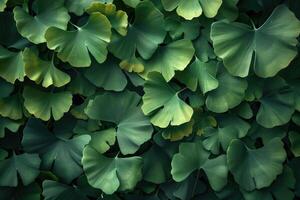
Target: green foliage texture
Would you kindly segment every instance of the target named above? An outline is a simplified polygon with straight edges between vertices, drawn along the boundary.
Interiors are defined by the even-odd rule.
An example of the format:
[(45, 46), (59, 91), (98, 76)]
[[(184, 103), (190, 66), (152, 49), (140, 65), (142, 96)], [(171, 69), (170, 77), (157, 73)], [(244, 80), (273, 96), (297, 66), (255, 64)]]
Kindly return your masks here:
[(300, 0), (294, 0), (0, 0), (0, 200), (219, 200), (291, 200), (300, 198), (300, 55)]

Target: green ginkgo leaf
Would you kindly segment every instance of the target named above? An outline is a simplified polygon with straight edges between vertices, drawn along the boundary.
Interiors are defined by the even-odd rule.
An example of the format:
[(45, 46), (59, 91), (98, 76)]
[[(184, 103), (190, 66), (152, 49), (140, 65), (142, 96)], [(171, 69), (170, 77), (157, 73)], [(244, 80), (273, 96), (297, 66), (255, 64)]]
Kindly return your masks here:
[[(216, 22), (212, 24), (211, 37), (213, 44), (215, 53), (223, 59), (225, 67), (227, 68), (230, 73), (236, 76), (245, 77), (248, 75), (251, 64), (256, 74), (261, 77), (270, 77), (275, 75), (282, 69), (288, 66), (289, 64), (297, 54), (297, 50), (296, 46), (298, 42), (296, 38), (300, 33), (300, 22), (290, 10), (286, 6), (282, 5), (276, 8), (264, 24), (258, 28), (237, 22), (229, 23), (231, 22), (222, 21)], [(267, 52), (266, 49), (270, 49)]]
[(116, 131), (114, 128), (109, 128), (109, 129), (98, 131), (93, 132), (90, 134), (91, 138), (90, 144), (88, 145), (92, 147), (100, 153), (104, 153), (109, 150), (111, 146), (115, 144), (117, 132)]
[(165, 80), (160, 74), (156, 72), (149, 73), (149, 80), (146, 81), (144, 88), (145, 93), (143, 97), (143, 102), (142, 109), (145, 115), (151, 115), (151, 123), (161, 128), (166, 128), (169, 124), (173, 126), (177, 126), (185, 123), (190, 121), (193, 114), (193, 109), (178, 96), (181, 90), (177, 90), (168, 84)]
[(25, 87), (23, 92), (24, 102), (24, 106), (30, 114), (34, 115), (37, 118), (39, 118), (45, 121), (49, 120), (52, 115), (54, 119), (54, 120), (58, 120), (63, 116), (65, 112), (69, 111), (70, 108), (72, 104), (72, 97), (71, 93), (66, 91), (54, 93), (55, 92), (49, 92), (41, 91), (32, 87)]
[(183, 138), (188, 136), (192, 134), (194, 122), (193, 120), (192, 120), (188, 122), (180, 125), (178, 126), (170, 126), (165, 129), (162, 129), (161, 132), (162, 136), (164, 139), (168, 139), (171, 141), (177, 141), (183, 139)]
[(9, 96), (13, 91), (14, 89), (14, 85), (6, 81), (1, 78), (0, 79), (0, 85), (1, 89), (0, 98), (4, 98)]
[(96, 2), (105, 3), (111, 3), (114, 1), (112, 0), (66, 0), (65, 2), (66, 6), (70, 12), (74, 13), (79, 16), (83, 15), (86, 9), (92, 5), (92, 3), (98, 3)]
[(46, 31), (45, 36), (47, 43), (48, 48), (58, 52), (57, 56), (63, 61), (69, 63), (75, 67), (86, 67), (90, 66), (91, 62), (90, 53), (95, 58), (98, 63), (102, 63), (106, 60), (107, 52), (106, 48), (111, 36), (111, 25), (109, 21), (106, 16), (102, 14), (97, 12), (91, 14), (86, 24), (81, 27), (76, 26), (76, 30), (70, 31), (66, 31), (62, 29), (55, 27), (51, 27)]
[(4, 48), (0, 45), (0, 77), (11, 83), (14, 83), (16, 80), (23, 81), (24, 79), (25, 74), (24, 65), (22, 58), (22, 53), (20, 52), (12, 52)]
[(224, 69), (219, 69), (219, 71), (217, 75), (217, 79), (219, 83), (219, 87), (207, 93), (206, 104), (207, 108), (211, 111), (218, 113), (222, 113), (228, 111), (228, 110), (233, 108), (240, 104), (244, 98), (245, 92), (247, 88), (247, 81), (238, 77), (235, 77), (231, 75)]
[(125, 91), (121, 93), (106, 93), (102, 95), (98, 95), (92, 100), (90, 100), (88, 105), (85, 110), (85, 112), (90, 119), (106, 121), (115, 123), (117, 127), (117, 140), (122, 154), (130, 154), (134, 153), (138, 150), (140, 146), (151, 138), (153, 129), (149, 120), (143, 113), (139, 104), (140, 100), (140, 96), (132, 92)]
[(95, 93), (96, 89), (96, 88), (93, 84), (88, 81), (80, 71), (76, 71), (76, 72), (71, 78), (71, 82), (67, 85), (67, 89), (73, 93), (71, 94), (77, 94), (85, 96), (91, 96)]
[(88, 200), (88, 197), (84, 194), (78, 188), (63, 184), (55, 181), (49, 180), (45, 180), (43, 183), (43, 195), (45, 198), (45, 200), (71, 200), (75, 199), (80, 200)]
[(269, 80), (264, 83), (263, 96), (259, 99), (260, 105), (256, 118), (257, 122), (261, 125), (267, 128), (271, 128), (277, 126), (282, 125), (288, 122), (291, 118), (294, 111), (294, 93), (292, 89), (286, 84), (284, 80), (279, 77)]
[(246, 200), (264, 199), (265, 200), (276, 200), (282, 199), (289, 200), (293, 200), (295, 196), (294, 191), (295, 183), (296, 181), (292, 171), (289, 167), (285, 167), (283, 170), (282, 174), (278, 176), (276, 180), (272, 183), (270, 187), (261, 189), (261, 190), (248, 191), (242, 190), (243, 196)]
[(233, 175), (235, 180), (240, 186), (242, 188), (248, 191), (251, 191), (255, 189), (260, 189), (269, 186), (276, 179), (277, 175), (281, 174), (283, 169), (282, 165), (286, 158), (286, 153), (284, 149), (282, 141), (278, 138), (274, 138), (262, 147), (257, 149), (251, 149), (244, 144), (241, 140), (237, 139), (232, 141), (227, 151), (227, 160), (229, 169)]
[(136, 50), (140, 54), (143, 59), (149, 59), (153, 54), (157, 48), (159, 44), (161, 44), (165, 38), (166, 32), (164, 28), (164, 21), (163, 14), (156, 8), (152, 2), (148, 1), (143, 1), (136, 6), (135, 13), (135, 20), (133, 24), (129, 24), (126, 36), (121, 36), (117, 35), (113, 37), (112, 41), (109, 46), (109, 50), (113, 53), (113, 55), (123, 60), (128, 59), (136, 53)]
[(70, 19), (67, 9), (63, 7), (65, 1), (61, 0), (57, 0), (49, 4), (49, 1), (45, 0), (36, 0), (33, 4), (34, 10), (36, 15), (32, 16), (21, 7), (14, 7), (14, 16), (19, 33), (30, 41), (36, 44), (46, 42), (44, 35), (48, 27), (56, 27), (60, 29), (65, 30)]
[(70, 82), (70, 76), (64, 72), (55, 67), (53, 61), (46, 61), (41, 59), (31, 50), (27, 48), (23, 52), (23, 59), (25, 66), (25, 70), (26, 76), (30, 79), (34, 81), (38, 84), (42, 84), (43, 87), (48, 87), (51, 85), (53, 85), (57, 87), (60, 87)]
[(192, 91), (196, 91), (196, 90), (198, 86), (201, 90), (203, 94), (212, 90), (216, 89), (219, 85), (218, 81), (216, 77), (217, 71), (217, 66), (218, 66), (216, 61), (203, 62), (201, 61), (196, 57), (195, 61), (189, 66), (188, 65), (187, 69), (180, 73), (178, 75), (179, 80), (186, 84), (188, 88), (192, 90)]
[(0, 0), (0, 12), (4, 11), (5, 7), (6, 9), (6, 4), (8, 0)]
[(113, 4), (108, 4), (99, 2), (95, 2), (91, 4), (91, 6), (85, 11), (90, 14), (94, 12), (99, 12), (105, 15), (109, 20), (113, 29), (115, 29), (120, 35), (124, 36), (127, 34), (128, 18), (127, 13), (121, 10), (116, 10), (116, 6)]
[(52, 133), (39, 121), (35, 119), (30, 119), (27, 123), (24, 131), (24, 135), (22, 141), (22, 145), (26, 152), (34, 153), (38, 153), (40, 155), (43, 162), (43, 166), (48, 169), (52, 169), (55, 175), (62, 178), (65, 182), (71, 182), (75, 178), (79, 176), (82, 172), (82, 167), (80, 163), (84, 146), (90, 142), (90, 136), (86, 135), (75, 137), (71, 139), (66, 138), (60, 133)]
[(95, 85), (95, 86), (104, 88), (105, 90), (122, 91), (126, 87), (127, 83), (127, 78), (118, 65), (118, 61), (117, 59), (113, 57), (109, 57), (109, 59), (103, 63), (101, 64), (95, 63), (97, 62), (92, 62), (92, 65), (86, 70), (84, 75), (89, 81)]
[(125, 4), (131, 7), (135, 8), (141, 1), (142, 0), (122, 0)]
[(289, 134), (289, 138), (291, 145), (291, 147), (290, 148), (293, 153), (296, 157), (299, 157), (300, 155), (300, 134), (298, 132), (292, 131)]
[(184, 40), (180, 40), (173, 42), (169, 43), (167, 46), (163, 46), (159, 48), (150, 60), (144, 63), (145, 69), (143, 73), (146, 77), (148, 73), (153, 72), (159, 72), (162, 74), (166, 81), (170, 81), (175, 74), (175, 71), (180, 70), (178, 71), (183, 71), (187, 66), (193, 57), (194, 53), (194, 49), (191, 41), (182, 39)]
[(217, 13), (219, 9), (222, 4), (222, 0), (171, 0), (161, 0), (162, 4), (165, 10), (170, 11), (174, 10), (176, 7), (176, 11), (178, 15), (188, 20), (190, 20), (196, 17), (199, 17), (202, 13), (203, 12), (205, 16), (209, 18), (213, 18)]
[(239, 1), (240, 0), (221, 0), (223, 1), (218, 13), (218, 16), (217, 14), (216, 18), (221, 19), (225, 19), (231, 21), (235, 21), (239, 14), (237, 5)]
[(20, 94), (17, 93), (10, 96), (0, 99), (0, 115), (4, 117), (7, 117), (11, 119), (16, 120), (21, 119), (23, 116), (23, 110), (24, 110), (23, 106), (23, 102), (22, 98)]
[(228, 169), (226, 163), (226, 157), (224, 154), (212, 159), (209, 158), (210, 153), (204, 149), (201, 141), (197, 141), (192, 143), (181, 143), (179, 147), (179, 152), (173, 156), (172, 163), (171, 162), (172, 168), (171, 173), (173, 178), (176, 182), (180, 182), (187, 178), (193, 171), (202, 169), (205, 173), (212, 188), (217, 191), (221, 190), (227, 183)]
[(0, 117), (0, 138), (3, 138), (5, 135), (5, 130), (7, 129), (11, 131), (12, 132), (17, 132), (22, 123), (20, 121), (16, 121), (6, 118)]
[(100, 189), (107, 194), (111, 194), (118, 190), (120, 191), (129, 190), (133, 189), (137, 183), (142, 177), (142, 157), (133, 156), (126, 158), (118, 158), (120, 157), (109, 158), (104, 156), (97, 151), (91, 147), (87, 146), (83, 151), (83, 155), (82, 162), (84, 171), (88, 179), (89, 184), (94, 187)]
[(218, 123), (218, 127), (216, 128), (209, 127), (204, 129), (203, 138), (203, 144), (204, 148), (210, 151), (214, 154), (219, 154), (220, 152), (220, 147), (225, 151), (226, 151), (230, 143), (233, 139), (241, 138), (247, 135), (248, 130), (250, 129), (250, 125), (246, 122), (240, 118), (228, 115), (225, 115), (223, 118), (219, 119)]
[(39, 169), (41, 161), (38, 155), (36, 154), (30, 154), (26, 153), (18, 155), (14, 154), (10, 157), (6, 159), (0, 159), (0, 168), (2, 172), (0, 175), (0, 186), (4, 186), (15, 187), (18, 185), (18, 178), (19, 176), (22, 181), (23, 185), (28, 185), (33, 182), (40, 172)]

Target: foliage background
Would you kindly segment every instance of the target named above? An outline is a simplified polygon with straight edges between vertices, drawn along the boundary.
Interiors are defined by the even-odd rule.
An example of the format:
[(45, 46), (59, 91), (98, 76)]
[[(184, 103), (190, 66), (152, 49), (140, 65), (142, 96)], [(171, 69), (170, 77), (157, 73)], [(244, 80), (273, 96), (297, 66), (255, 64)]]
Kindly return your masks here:
[(284, 200), (295, 199), (300, 196), (300, 128), (300, 59), (297, 55), (299, 48), (300, 20), (300, 0), (288, 0), (139, 0), (0, 0), (0, 200), (46, 200), (129, 199), (165, 200), (170, 199), (245, 199)]

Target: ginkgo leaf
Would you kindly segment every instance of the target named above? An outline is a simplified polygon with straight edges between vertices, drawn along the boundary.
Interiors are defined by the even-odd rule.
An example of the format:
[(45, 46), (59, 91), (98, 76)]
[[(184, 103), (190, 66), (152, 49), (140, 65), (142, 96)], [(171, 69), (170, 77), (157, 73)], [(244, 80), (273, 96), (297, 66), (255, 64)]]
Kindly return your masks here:
[(36, 154), (30, 154), (26, 153), (18, 155), (14, 154), (10, 157), (6, 159), (0, 159), (0, 169), (2, 172), (0, 175), (0, 186), (4, 186), (15, 187), (18, 185), (18, 178), (19, 176), (22, 181), (23, 185), (28, 185), (33, 182), (40, 172), (39, 169), (41, 161), (38, 155)]
[(100, 189), (107, 194), (111, 194), (118, 190), (121, 191), (133, 189), (137, 183), (142, 177), (142, 157), (133, 156), (126, 158), (118, 158), (120, 157), (109, 158), (104, 156), (97, 151), (91, 147), (87, 146), (83, 151), (83, 155), (82, 162), (84, 171), (88, 179), (89, 184), (96, 188)]
[(245, 90), (247, 89), (247, 81), (238, 77), (235, 77), (231, 75), (224, 69), (219, 69), (219, 71), (217, 75), (217, 79), (219, 83), (219, 87), (207, 93), (206, 104), (207, 108), (212, 111), (218, 113), (222, 113), (228, 111), (228, 110), (233, 108), (241, 103), (244, 98), (245, 94)]
[(260, 148), (256, 149), (251, 149), (244, 144), (241, 140), (237, 139), (232, 141), (227, 151), (227, 156), (228, 168), (232, 173), (236, 182), (240, 185), (240, 187), (248, 191), (256, 189), (260, 189), (268, 186), (276, 179), (277, 175), (281, 174), (283, 169), (282, 165), (286, 158), (286, 153), (284, 149), (283, 144), (279, 138), (275, 138), (264, 146)]
[(4, 117), (7, 117), (11, 119), (16, 120), (21, 119), (23, 116), (23, 101), (21, 95), (17, 93), (18, 94), (14, 94), (5, 98), (0, 99), (0, 115)]
[(53, 61), (46, 61), (39, 58), (34, 52), (27, 48), (23, 52), (23, 59), (25, 66), (25, 72), (27, 77), (34, 81), (38, 84), (42, 84), (43, 87), (48, 87), (51, 85), (53, 85), (57, 87), (60, 87), (67, 84), (70, 80), (70, 76), (64, 72), (55, 67)]
[(210, 153), (204, 149), (203, 145), (202, 145), (201, 141), (197, 141), (192, 143), (181, 143), (179, 147), (179, 152), (173, 156), (171, 166), (172, 164), (172, 168), (171, 172), (172, 176), (175, 181), (180, 182), (187, 178), (193, 171), (203, 169), (207, 176), (209, 182), (212, 188), (217, 191), (221, 190), (227, 183), (228, 169), (226, 163), (226, 157), (224, 154), (212, 159), (209, 158)]
[(289, 134), (289, 138), (291, 145), (291, 147), (290, 148), (293, 153), (296, 157), (299, 157), (300, 155), (300, 134), (298, 132), (292, 131)]
[(210, 151), (214, 154), (219, 154), (220, 152), (220, 147), (225, 151), (226, 151), (230, 143), (233, 139), (241, 138), (246, 136), (249, 129), (250, 129), (250, 125), (248, 123), (241, 119), (237, 117), (228, 115), (224, 116), (218, 120), (218, 127), (216, 128), (209, 127), (204, 129), (204, 133), (202, 135), (204, 139), (203, 140), (203, 144), (204, 148)]
[(68, 14), (67, 9), (63, 7), (65, 1), (61, 0), (56, 0), (50, 4), (48, 0), (37, 0), (33, 2), (33, 7), (36, 15), (32, 16), (21, 7), (14, 7), (14, 16), (19, 33), (30, 41), (36, 44), (46, 42), (44, 35), (48, 27), (56, 27), (65, 30), (67, 27), (68, 21), (70, 20), (70, 16)]
[(5, 135), (5, 130), (7, 129), (13, 132), (17, 132), (22, 123), (20, 121), (16, 121), (6, 118), (0, 117), (0, 138), (3, 138)]
[(171, 141), (177, 141), (183, 139), (183, 138), (188, 136), (192, 134), (194, 122), (193, 120), (192, 120), (188, 122), (180, 125), (178, 126), (170, 126), (165, 129), (161, 130), (161, 133), (164, 139), (168, 139)]
[[(270, 77), (275, 75), (282, 69), (288, 66), (289, 64), (297, 54), (297, 50), (296, 46), (298, 42), (296, 38), (300, 35), (300, 22), (290, 10), (286, 6), (282, 5), (276, 8), (264, 24), (260, 28), (253, 27), (253, 28), (248, 25), (236, 22), (230, 23), (231, 22), (222, 21), (216, 22), (212, 24), (211, 37), (216, 55), (222, 58), (225, 66), (232, 75), (243, 77), (249, 76), (248, 75), (250, 67), (253, 62), (253, 68), (256, 74), (261, 77)], [(267, 47), (269, 50), (265, 51)]]
[(20, 52), (12, 52), (4, 48), (0, 45), (0, 77), (11, 83), (14, 83), (16, 80), (23, 81), (24, 79), (25, 74), (24, 65), (22, 58), (22, 53)]
[(111, 3), (114, 1), (112, 0), (66, 0), (65, 5), (66, 3), (66, 6), (70, 12), (74, 13), (79, 16), (83, 15), (83, 14), (88, 7), (92, 5), (91, 4), (95, 2), (107, 3)]
[(148, 1), (143, 1), (136, 6), (135, 13), (135, 20), (133, 24), (129, 24), (126, 36), (120, 36), (116, 35), (112, 40), (109, 46), (109, 50), (113, 53), (113, 55), (121, 59), (127, 59), (134, 55), (136, 51), (140, 54), (143, 59), (149, 59), (153, 54), (157, 48), (159, 44), (161, 44), (165, 38), (166, 32), (164, 28), (164, 21), (163, 14), (156, 8), (152, 2)]
[(92, 61), (92, 65), (86, 70), (84, 74), (87, 79), (96, 86), (104, 88), (105, 90), (122, 91), (126, 87), (127, 83), (127, 78), (118, 65), (118, 61), (117, 59), (113, 57), (109, 57), (109, 59), (103, 63), (101, 64)]
[(149, 74), (149, 80), (146, 81), (144, 88), (145, 93), (143, 97), (143, 102), (142, 109), (145, 114), (151, 116), (151, 123), (161, 128), (166, 128), (169, 124), (175, 126), (183, 124), (187, 122), (191, 119), (193, 113), (193, 109), (178, 96), (180, 91), (170, 86), (159, 73), (155, 72)]
[(67, 182), (71, 182), (75, 178), (79, 176), (82, 172), (82, 167), (80, 163), (84, 146), (89, 143), (90, 139), (91, 139), (89, 135), (84, 135), (72, 138), (73, 139), (67, 139), (62, 136), (61, 133), (51, 133), (41, 122), (36, 119), (30, 119), (27, 123), (24, 131), (24, 135), (22, 140), (22, 144), (26, 152), (34, 153), (38, 153), (41, 157), (43, 164), (47, 169), (51, 169), (56, 175), (60, 177)]
[(187, 40), (179, 40), (174, 42), (170, 43), (166, 46), (160, 47), (149, 61), (144, 62), (145, 70), (143, 73), (146, 77), (148, 73), (153, 72), (155, 72), (153, 71), (159, 72), (162, 74), (166, 81), (170, 81), (175, 74), (175, 71), (180, 70), (178, 71), (183, 71), (187, 66), (193, 57), (194, 53), (194, 49), (191, 41)]
[(8, 0), (0, 0), (0, 12), (4, 11), (5, 7), (6, 9), (6, 4)]
[(212, 90), (216, 89), (219, 85), (218, 81), (216, 77), (217, 71), (217, 66), (218, 66), (216, 61), (203, 62), (196, 58), (195, 61), (182, 72), (178, 74), (178, 76), (179, 80), (186, 84), (188, 88), (192, 90), (192, 91), (196, 91), (196, 90), (198, 86), (201, 90), (203, 94)]
[(209, 18), (213, 18), (217, 13), (219, 9), (222, 4), (222, 0), (187, 0), (189, 1), (183, 0), (162, 0), (162, 6), (163, 4), (165, 10), (170, 11), (174, 10), (176, 7), (176, 11), (178, 15), (188, 20), (190, 20), (196, 17), (199, 17), (202, 13), (203, 12), (205, 16)]
[(102, 95), (98, 95), (92, 100), (90, 100), (88, 105), (85, 110), (85, 112), (91, 119), (100, 120), (111, 122), (115, 123), (117, 127), (117, 140), (122, 154), (130, 154), (134, 153), (138, 150), (140, 146), (151, 138), (153, 129), (149, 120), (148, 117), (144, 116), (139, 104), (140, 96), (132, 92), (125, 91), (121, 93), (106, 93)]
[(264, 83), (263, 96), (259, 99), (260, 105), (256, 118), (257, 122), (261, 125), (267, 128), (271, 128), (277, 126), (282, 125), (288, 122), (291, 118), (294, 111), (294, 93), (292, 89), (288, 86), (282, 78), (279, 77), (269, 80)]
[(99, 12), (105, 15), (109, 20), (113, 29), (115, 29), (120, 35), (124, 36), (127, 34), (128, 18), (127, 13), (121, 10), (116, 10), (116, 6), (113, 4), (109, 4), (98, 2), (93, 2), (90, 7), (86, 9), (86, 12), (90, 14), (94, 12)]
[(69, 62), (72, 66), (77, 67), (88, 67), (91, 63), (91, 59), (89, 53), (96, 59), (99, 64), (105, 61), (107, 54), (107, 50), (106, 48), (109, 41), (110, 43), (111, 29), (111, 25), (109, 21), (106, 16), (102, 14), (97, 12), (91, 14), (86, 24), (81, 27), (76, 26), (76, 30), (70, 31), (66, 31), (62, 29), (55, 27), (51, 27), (46, 30), (45, 36), (47, 43), (48, 48), (58, 52), (57, 56), (64, 62)]
[(37, 118), (39, 118), (45, 121), (49, 120), (51, 116), (53, 116), (54, 120), (59, 120), (64, 114), (66, 112), (69, 110), (72, 104), (72, 97), (71, 93), (66, 91), (62, 92), (57, 92), (57, 93), (41, 91), (37, 89), (30, 87), (25, 87), (23, 92), (24, 102), (24, 106), (30, 114), (34, 115)]
[(125, 4), (131, 7), (135, 8), (141, 1), (142, 0), (122, 0)]

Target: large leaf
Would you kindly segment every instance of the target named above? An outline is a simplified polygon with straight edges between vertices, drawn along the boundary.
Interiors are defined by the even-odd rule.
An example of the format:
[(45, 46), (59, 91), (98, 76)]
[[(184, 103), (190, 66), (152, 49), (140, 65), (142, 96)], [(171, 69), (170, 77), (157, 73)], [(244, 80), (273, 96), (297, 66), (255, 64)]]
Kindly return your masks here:
[(91, 119), (100, 120), (116, 123), (117, 127), (117, 138), (122, 154), (131, 154), (136, 152), (142, 144), (150, 139), (152, 134), (153, 130), (148, 117), (144, 116), (141, 109), (139, 105), (140, 97), (135, 93), (126, 91), (121, 93), (106, 93), (102, 95), (97, 95), (94, 100), (90, 100), (85, 112)]
[(0, 77), (11, 83), (14, 83), (16, 80), (23, 81), (24, 79), (25, 74), (24, 65), (22, 58), (22, 53), (20, 52), (12, 52), (4, 48), (0, 45)]
[(150, 60), (145, 63), (144, 62), (145, 68), (144, 74), (146, 75), (150, 72), (159, 72), (162, 74), (166, 81), (170, 81), (175, 74), (175, 71), (180, 70), (178, 71), (183, 71), (187, 66), (191, 60), (193, 56), (194, 52), (194, 49), (192, 44), (191, 41), (187, 40), (180, 40), (170, 43), (166, 46), (160, 47), (153, 56)]
[(260, 189), (269, 186), (276, 179), (277, 175), (281, 174), (283, 169), (282, 165), (286, 158), (286, 153), (284, 149), (283, 144), (279, 138), (275, 138), (261, 148), (255, 149), (251, 149), (244, 144), (241, 140), (237, 139), (232, 141), (227, 151), (227, 155), (228, 167), (232, 173), (237, 183), (244, 189), (248, 191), (251, 191), (255, 189)]
[(217, 13), (219, 9), (222, 4), (222, 0), (172, 0), (162, 0), (162, 3), (164, 7), (167, 11), (171, 11), (177, 8), (176, 10), (177, 14), (183, 17), (188, 20), (190, 20), (196, 17), (199, 17), (202, 13), (203, 12), (206, 17), (210, 18), (214, 17)]
[(159, 44), (163, 42), (166, 32), (164, 28), (164, 23), (163, 14), (149, 1), (145, 1), (138, 4), (135, 10), (135, 21), (129, 25), (128, 30), (126, 36), (116, 36), (112, 41), (109, 47), (110, 51), (117, 57), (121, 59), (128, 59), (135, 54), (136, 50), (140, 54), (143, 59), (149, 59), (153, 54), (157, 48)]
[(76, 30), (70, 31), (66, 31), (62, 29), (55, 27), (51, 27), (46, 31), (45, 36), (47, 43), (48, 48), (54, 50), (59, 53), (57, 55), (63, 62), (69, 62), (72, 66), (77, 67), (88, 67), (91, 63), (91, 59), (89, 53), (100, 63), (104, 62), (107, 55), (107, 51), (106, 47), (109, 41), (110, 43), (111, 29), (111, 25), (109, 21), (106, 16), (100, 13), (92, 13), (89, 18), (87, 23), (81, 27), (75, 26)]
[(193, 113), (193, 109), (181, 99), (180, 99), (178, 95), (180, 91), (170, 86), (159, 73), (154, 72), (149, 75), (149, 80), (146, 81), (144, 88), (145, 93), (143, 97), (143, 102), (142, 109), (145, 115), (151, 115), (151, 121), (154, 125), (162, 128), (166, 128), (169, 124), (177, 126), (187, 122), (191, 119)]
[[(296, 46), (298, 42), (296, 38), (300, 33), (300, 22), (290, 10), (286, 6), (282, 5), (276, 8), (264, 24), (258, 28), (254, 27), (253, 28), (248, 25), (236, 22), (231, 23), (223, 21), (216, 22), (212, 25), (211, 38), (213, 42), (215, 53), (223, 59), (225, 67), (229, 70), (230, 73), (236, 76), (245, 77), (248, 75), (251, 64), (256, 74), (261, 77), (270, 77), (275, 75), (282, 69), (288, 66), (289, 64), (297, 54)], [(267, 52), (266, 49), (270, 49)]]
[(97, 151), (91, 147), (88, 146), (84, 149), (82, 161), (84, 170), (90, 184), (94, 187), (100, 189), (107, 194), (111, 194), (120, 189), (120, 191), (133, 189), (133, 188), (142, 177), (142, 173), (141, 169), (142, 165), (142, 161), (141, 157), (134, 156), (126, 158), (121, 158), (117, 157), (113, 158), (109, 158), (104, 156)]
[(67, 24), (70, 18), (68, 14), (67, 9), (63, 7), (64, 1), (62, 0), (57, 0), (50, 4), (48, 0), (36, 0), (33, 5), (35, 13), (35, 16), (32, 16), (21, 7), (15, 7), (14, 12), (14, 16), (19, 33), (30, 41), (36, 44), (46, 42), (44, 35), (48, 27), (56, 27), (64, 30), (67, 28)]
[(9, 158), (5, 159), (1, 159), (1, 156), (0, 159), (0, 169), (2, 172), (0, 175), (0, 186), (5, 186), (16, 187), (18, 184), (18, 175), (22, 181), (23, 185), (28, 185), (34, 181), (35, 179), (39, 174), (40, 173), (39, 168), (41, 161), (38, 155), (36, 154), (31, 154), (23, 153), (25, 154), (16, 155), (14, 152), (13, 155)]
[(90, 136), (86, 135), (79, 136), (71, 139), (65, 139), (61, 133), (52, 133), (39, 121), (35, 119), (30, 119), (27, 123), (24, 131), (24, 135), (22, 140), (22, 144), (27, 152), (33, 153), (37, 153), (40, 155), (43, 162), (43, 166), (48, 169), (52, 169), (53, 172), (67, 182), (71, 182), (75, 178), (79, 176), (82, 172), (81, 162), (82, 152), (84, 147), (90, 140)]
[(5, 134), (6, 129), (11, 131), (12, 132), (17, 132), (20, 126), (21, 126), (21, 122), (17, 121), (14, 121), (10, 119), (6, 118), (0, 117), (0, 138), (2, 138), (6, 135)]
[(41, 83), (43, 87), (48, 87), (51, 85), (53, 85), (57, 87), (60, 87), (70, 82), (70, 76), (64, 72), (59, 69), (55, 67), (53, 61), (46, 61), (39, 58), (34, 52), (27, 48), (27, 49), (24, 50), (23, 55), (23, 59), (25, 66), (25, 72), (27, 77), (39, 84)]
[(14, 120), (18, 120), (22, 118), (23, 116), (23, 109), (24, 111), (23, 105), (23, 101), (21, 95), (17, 93), (2, 99), (0, 99), (0, 115), (4, 117), (7, 117)]
[(72, 97), (71, 93), (66, 91), (62, 92), (56, 92), (58, 93), (41, 91), (35, 88), (31, 87), (25, 87), (23, 92), (24, 102), (24, 106), (28, 111), (28, 112), (36, 117), (41, 119), (45, 121), (50, 119), (51, 116), (53, 116), (54, 120), (59, 120), (64, 114), (66, 112), (69, 110), (72, 104)]
[(226, 157), (224, 154), (212, 159), (209, 158), (210, 153), (204, 149), (201, 141), (197, 141), (192, 143), (181, 143), (179, 147), (179, 153), (175, 154), (173, 157), (171, 165), (173, 166), (171, 171), (173, 179), (178, 182), (182, 181), (188, 177), (193, 171), (202, 169), (206, 174), (209, 182), (212, 188), (217, 191), (222, 189), (227, 183), (227, 179), (228, 169), (226, 163)]

